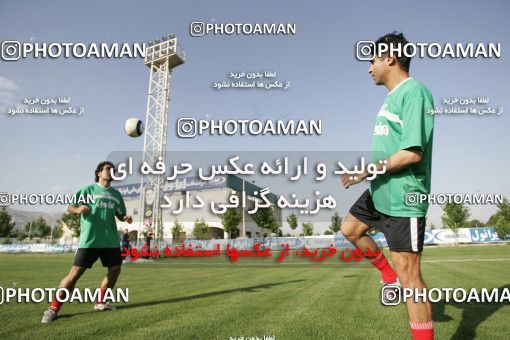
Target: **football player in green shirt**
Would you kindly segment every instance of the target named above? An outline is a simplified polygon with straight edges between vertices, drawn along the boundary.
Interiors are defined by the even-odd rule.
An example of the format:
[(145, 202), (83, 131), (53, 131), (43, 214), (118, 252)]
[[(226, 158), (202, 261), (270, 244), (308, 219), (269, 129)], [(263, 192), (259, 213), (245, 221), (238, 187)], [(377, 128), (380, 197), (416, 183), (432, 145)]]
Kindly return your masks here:
[[(108, 268), (107, 273), (101, 284), (100, 298), (93, 309), (98, 310), (117, 310), (109, 303), (104, 301), (106, 289), (112, 289), (119, 276), (123, 259), (121, 255), (119, 234), (117, 228), (115, 218), (128, 223), (132, 223), (132, 217), (126, 215), (126, 208), (121, 194), (115, 189), (109, 186), (112, 179), (111, 173), (114, 169), (114, 165), (109, 162), (102, 162), (97, 167), (95, 173), (95, 182), (83, 188), (77, 193), (75, 202), (79, 202), (78, 197), (92, 195), (93, 203), (78, 206), (72, 205), (68, 207), (68, 212), (80, 215), (80, 237), (79, 248), (76, 252), (73, 265), (70, 272), (60, 283), (59, 288), (64, 288), (71, 291), (82, 274), (100, 258), (103, 266)], [(56, 319), (62, 303), (55, 298), (49, 308), (45, 312), (41, 321), (46, 324)]]
[[(405, 55), (404, 46), (408, 43), (402, 34), (392, 33), (378, 39), (373, 46), (373, 57), (369, 69), (369, 73), (376, 85), (385, 85), (389, 91), (376, 117), (372, 149), (372, 163), (378, 164), (378, 170), (385, 168), (385, 172), (371, 181), (370, 186), (353, 205), (345, 219), (341, 229), (342, 234), (354, 245), (364, 249), (369, 248), (379, 255), (366, 259), (380, 270), (385, 286), (382, 290), (382, 304), (392, 304), (391, 298), (400, 295), (400, 287), (422, 290), (426, 287), (420, 271), (420, 260), (423, 247), (425, 228), (425, 218), (428, 207), (427, 202), (419, 202), (418, 197), (430, 194), (431, 165), (434, 118), (430, 111), (433, 107), (433, 101), (431, 93), (422, 83), (409, 77), (410, 58)], [(407, 299), (407, 308), (413, 339), (433, 339), (434, 334), (430, 302), (415, 302)], [(385, 234), (395, 270), (391, 266), (372, 238), (366, 233), (373, 226)], [(367, 171), (358, 177), (343, 175), (341, 179), (343, 186), (347, 188), (360, 182), (370, 175)]]

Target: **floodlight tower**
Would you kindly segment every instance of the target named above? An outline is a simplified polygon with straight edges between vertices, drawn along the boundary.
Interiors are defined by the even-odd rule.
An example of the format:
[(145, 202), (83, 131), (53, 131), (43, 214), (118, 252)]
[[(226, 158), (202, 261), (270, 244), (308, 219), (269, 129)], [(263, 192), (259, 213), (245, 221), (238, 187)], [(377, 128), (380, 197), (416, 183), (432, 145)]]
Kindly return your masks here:
[[(153, 167), (159, 161), (165, 162), (168, 120), (170, 77), (173, 68), (185, 62), (185, 55), (183, 49), (178, 45), (177, 40), (172, 33), (153, 42), (149, 41), (149, 46), (146, 50), (144, 62), (150, 69), (150, 73), (148, 95), (146, 113), (143, 156), (143, 161)], [(162, 196), (162, 188), (164, 184), (165, 175), (150, 174), (141, 176), (140, 195), (141, 200), (140, 221), (138, 236), (138, 244), (140, 244), (141, 233), (143, 228), (149, 227), (154, 230), (153, 238), (158, 245), (163, 235), (162, 214), (160, 204)]]

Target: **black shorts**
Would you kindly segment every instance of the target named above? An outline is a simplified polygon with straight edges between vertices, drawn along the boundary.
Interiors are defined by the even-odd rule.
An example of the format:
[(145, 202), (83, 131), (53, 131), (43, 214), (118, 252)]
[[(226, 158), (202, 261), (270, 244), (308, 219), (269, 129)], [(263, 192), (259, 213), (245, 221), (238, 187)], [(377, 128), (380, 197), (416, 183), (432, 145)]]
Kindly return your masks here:
[(425, 217), (396, 217), (387, 215), (376, 210), (369, 190), (366, 190), (354, 204), (350, 209), (350, 213), (356, 218), (370, 227), (375, 227), (384, 234), (390, 250), (398, 252), (422, 252), (425, 233)]
[(111, 267), (116, 266), (122, 264), (123, 259), (121, 253), (122, 255), (120, 248), (79, 248), (75, 254), (74, 261), (73, 265), (87, 268), (91, 268), (94, 263), (100, 258), (101, 262), (104, 267)]

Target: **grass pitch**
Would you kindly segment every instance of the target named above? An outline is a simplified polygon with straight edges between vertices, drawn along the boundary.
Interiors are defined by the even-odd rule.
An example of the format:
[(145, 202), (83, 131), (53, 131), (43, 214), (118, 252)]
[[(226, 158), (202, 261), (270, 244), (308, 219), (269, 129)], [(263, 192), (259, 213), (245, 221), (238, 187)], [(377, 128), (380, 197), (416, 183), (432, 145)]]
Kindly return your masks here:
[[(129, 289), (129, 303), (119, 304), (117, 312), (95, 312), (91, 304), (70, 303), (64, 305), (56, 321), (49, 324), (39, 323), (47, 303), (12, 303), (0, 305), (0, 338), (138, 338), (207, 339), (253, 338), (269, 336), (279, 339), (386, 339), (411, 338), (405, 306), (389, 307), (380, 304), (380, 273), (364, 260), (360, 263), (344, 262), (337, 256), (318, 263), (291, 256), (279, 263), (275, 261), (278, 251), (273, 258), (241, 258), (234, 264), (224, 255), (216, 258), (179, 258), (158, 260), (150, 263), (124, 264), (117, 286)], [(510, 246), (467, 246), (447, 248), (425, 248), (422, 263), (424, 277), (429, 287), (482, 288), (510, 287)], [(448, 303), (440, 302), (433, 305), (436, 339), (507, 339), (510, 332), (510, 304)], [(0, 254), (0, 287), (54, 288), (67, 273), (72, 263), (73, 254)], [(106, 271), (98, 261), (78, 282), (77, 288), (97, 288)]]

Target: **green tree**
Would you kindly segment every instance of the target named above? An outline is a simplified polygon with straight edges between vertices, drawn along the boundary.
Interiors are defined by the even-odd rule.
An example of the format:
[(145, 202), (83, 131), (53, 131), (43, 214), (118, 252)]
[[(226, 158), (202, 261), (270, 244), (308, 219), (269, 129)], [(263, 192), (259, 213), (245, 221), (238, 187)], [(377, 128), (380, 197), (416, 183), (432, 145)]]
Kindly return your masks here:
[(312, 236), (313, 234), (313, 223), (309, 222), (303, 222), (302, 224), (303, 232), (303, 236)]
[(510, 204), (508, 198), (504, 197), (502, 202), (497, 204), (498, 211), (488, 219), (487, 225), (495, 227), (497, 234), (500, 239), (505, 240), (505, 237), (510, 234)]
[(510, 235), (510, 225), (509, 221), (505, 219), (503, 215), (500, 215), (496, 221), (494, 225), (496, 232), (498, 236), (501, 240), (506, 240), (506, 236)]
[(229, 233), (229, 238), (235, 238), (239, 236), (239, 231), (237, 227), (242, 219), (242, 212), (240, 209), (232, 208), (227, 208), (224, 214), (220, 215), (225, 232)]
[(192, 232), (195, 237), (200, 240), (207, 239), (210, 237), (210, 232), (208, 224), (205, 222), (203, 218), (200, 221), (198, 220), (195, 221), (194, 226), (193, 232)]
[(24, 232), (22, 231), (18, 231), (16, 234), (16, 237), (18, 241), (22, 241), (29, 236)]
[(265, 208), (259, 208), (252, 216), (253, 220), (254, 220), (258, 227), (269, 230), (272, 233), (279, 234), (279, 226), (277, 222), (276, 218), (274, 214), (273, 207), (269, 207)]
[(51, 233), (51, 228), (47, 223), (45, 219), (41, 216), (36, 219), (30, 223), (25, 224), (25, 230), (26, 232), (30, 232), (30, 226), (31, 228), (31, 237), (35, 237), (44, 238), (50, 235)]
[(507, 222), (510, 222), (510, 204), (509, 200), (505, 197), (504, 197), (502, 202), (497, 204), (498, 211), (497, 214), (498, 214), (504, 218)]
[(60, 239), (63, 235), (63, 228), (62, 224), (57, 223), (57, 224), (58, 225), (54, 226), (52, 234), (53, 239)]
[(295, 230), (298, 226), (298, 222), (297, 215), (294, 213), (293, 213), (286, 217), (288, 218), (286, 219), (288, 223), (290, 228), (293, 230)]
[(11, 216), (7, 211), (5, 207), (0, 208), (0, 237), (3, 238), (9, 237), (16, 223), (15, 222), (11, 222)]
[(324, 233), (324, 235), (334, 235), (334, 233), (330, 230), (326, 230)]
[(467, 228), (473, 228), (482, 227), (486, 225), (487, 224), (477, 219), (472, 219), (467, 222), (465, 226)]
[(446, 203), (443, 207), (443, 212), (442, 221), (444, 225), (448, 228), (452, 229), (452, 231), (456, 232), (458, 228), (464, 227), (467, 223), (469, 215), (469, 211), (467, 207), (465, 207), (461, 204), (453, 203)]
[(75, 237), (79, 237), (80, 235), (80, 215), (76, 214), (66, 213), (64, 213), (58, 223), (61, 226), (66, 225), (68, 229), (72, 231), (72, 236)]
[(9, 237), (7, 237), (3, 239), (0, 243), (3, 244), (12, 244), (12, 239)]
[(496, 214), (491, 215), (491, 216), (488, 220), (486, 224), (489, 227), (494, 227), (501, 214), (498, 212), (494, 213)]
[[(469, 212), (468, 208), (463, 206), (462, 204), (452, 203), (446, 203), (443, 207), (443, 212), (442, 219), (443, 225), (452, 230), (456, 236), (458, 228), (465, 226), (468, 220), (469, 216)], [(455, 238), (457, 243), (457, 236)]]
[(183, 230), (183, 228), (182, 224), (177, 221), (179, 220), (176, 219), (172, 228), (172, 237), (173, 241), (180, 241), (180, 237)]
[(340, 230), (342, 222), (342, 218), (340, 217), (339, 216), (337, 212), (335, 212), (331, 219), (331, 224), (329, 227), (329, 228), (332, 233), (333, 234), (337, 234)]

